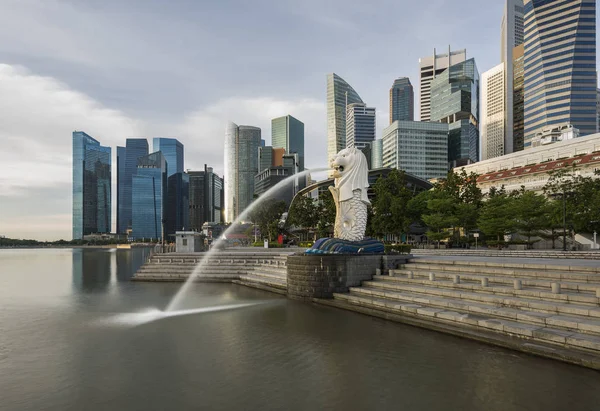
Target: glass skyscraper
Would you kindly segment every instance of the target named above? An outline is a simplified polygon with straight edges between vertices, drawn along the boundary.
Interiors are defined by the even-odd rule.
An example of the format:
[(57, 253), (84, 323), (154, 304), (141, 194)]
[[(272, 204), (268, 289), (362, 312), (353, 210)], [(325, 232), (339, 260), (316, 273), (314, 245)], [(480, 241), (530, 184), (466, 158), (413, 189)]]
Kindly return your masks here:
[(72, 135), (73, 155), (73, 204), (72, 227), (73, 239), (81, 239), (86, 235), (96, 233), (111, 233), (111, 148), (101, 146), (99, 142), (84, 132), (75, 130)]
[(377, 169), (383, 167), (383, 139), (375, 139), (371, 144), (371, 169)]
[(184, 145), (176, 139), (170, 138), (155, 137), (153, 140), (153, 151), (156, 152), (160, 151), (165, 158), (167, 165), (167, 199), (165, 229), (166, 235), (171, 237), (177, 231), (181, 230), (189, 225), (189, 177), (184, 172)]
[(356, 91), (345, 81), (335, 73), (327, 74), (327, 132), (328, 154), (328, 164), (332, 161), (333, 157), (341, 150), (346, 147), (346, 105), (354, 103), (364, 103)]
[(596, 48), (596, 0), (524, 0), (524, 142), (525, 149), (554, 141), (551, 139), (545, 142), (543, 130), (556, 125), (570, 125), (578, 129), (582, 136), (595, 133), (597, 127), (596, 120), (596, 93), (597, 81)]
[(126, 147), (117, 147), (117, 233), (124, 234), (132, 227), (132, 177), (136, 174), (137, 170), (138, 159), (144, 156), (147, 156), (149, 152), (148, 141), (143, 138), (130, 138), (126, 140)]
[(405, 77), (401, 77), (395, 80), (390, 90), (389, 102), (390, 120), (390, 124), (397, 120), (404, 121), (414, 121), (414, 90), (409, 78)]
[(177, 140), (178, 139), (170, 138), (155, 137), (153, 140), (153, 152), (161, 151), (168, 165), (168, 177), (169, 177), (176, 173), (184, 173), (184, 145)]
[(433, 50), (433, 55), (419, 59), (420, 70), (419, 77), (419, 97), (420, 121), (430, 121), (431, 117), (431, 83), (434, 78), (445, 71), (448, 67), (466, 61), (466, 49), (460, 50), (452, 51), (450, 46), (448, 46), (448, 53), (442, 54), (437, 54), (436, 49)]
[(272, 120), (271, 124), (272, 140), (272, 148), (285, 148), (285, 154), (298, 153), (302, 170), (304, 169), (304, 123), (290, 115), (289, 115), (273, 119)]
[(137, 170), (132, 179), (132, 237), (135, 239), (158, 240), (163, 238), (163, 220), (166, 216), (167, 182), (167, 163), (163, 154), (159, 151), (140, 158), (138, 160)]
[(376, 128), (376, 108), (368, 107), (363, 103), (347, 104), (346, 133), (346, 147), (354, 147), (361, 150), (375, 140)]
[(479, 155), (479, 75), (474, 59), (469, 59), (465, 61), (451, 66), (431, 81), (431, 121), (447, 123), (449, 131), (448, 140), (448, 161), (451, 167), (463, 165), (478, 161)]
[(248, 206), (252, 202), (254, 194), (254, 177), (258, 172), (258, 148), (261, 144), (261, 128), (250, 126), (238, 126), (231, 122), (227, 125), (225, 139), (224, 177), (225, 191), (225, 222), (229, 223), (234, 221)]
[(433, 122), (395, 121), (383, 131), (383, 139), (378, 141), (382, 141), (383, 149), (382, 159), (384, 167), (397, 168), (422, 179), (442, 178), (446, 177), (448, 169), (448, 124)]

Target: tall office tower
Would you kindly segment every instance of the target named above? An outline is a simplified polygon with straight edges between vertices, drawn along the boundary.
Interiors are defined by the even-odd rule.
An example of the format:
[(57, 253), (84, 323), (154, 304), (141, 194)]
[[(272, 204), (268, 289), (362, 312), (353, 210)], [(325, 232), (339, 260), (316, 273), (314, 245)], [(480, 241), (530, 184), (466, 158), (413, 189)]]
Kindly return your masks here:
[(102, 146), (98, 141), (82, 131), (74, 131), (72, 135), (73, 157), (73, 198), (72, 233), (74, 239), (82, 239), (86, 235), (96, 233), (111, 233), (111, 148)]
[(167, 163), (168, 170), (168, 177), (169, 177), (176, 173), (184, 173), (184, 145), (176, 139), (170, 138), (155, 137), (153, 140), (153, 152), (161, 151)]
[(161, 150), (142, 157), (138, 159), (136, 174), (132, 178), (132, 231), (131, 236), (135, 239), (158, 240), (163, 239), (163, 231), (167, 229), (162, 225), (166, 217), (167, 195), (167, 163)]
[(498, 157), (506, 154), (506, 135), (510, 134), (506, 128), (506, 121), (507, 109), (505, 97), (505, 64), (502, 63), (482, 74), (481, 79), (481, 138), (482, 160)]
[(137, 170), (137, 162), (139, 158), (148, 155), (149, 151), (147, 140), (142, 138), (132, 138), (126, 140), (126, 147), (117, 147), (117, 234), (126, 234), (128, 230), (132, 228), (132, 179)]
[(414, 90), (409, 78), (407, 77), (401, 77), (395, 80), (390, 90), (389, 103), (389, 110), (390, 124), (397, 120), (404, 121), (414, 121)]
[(271, 146), (264, 146), (258, 148), (258, 156), (259, 172), (271, 167), (283, 166), (283, 157), (286, 153), (284, 148), (275, 148)]
[[(290, 176), (300, 172), (300, 158), (298, 153), (293, 153), (282, 156), (282, 165), (272, 166), (264, 169), (255, 175), (255, 195), (262, 197), (273, 187)], [(275, 192), (269, 193), (268, 198), (285, 202), (289, 205), (297, 192), (306, 186), (306, 178), (297, 178), (279, 187)]]
[(449, 45), (447, 54), (437, 54), (434, 48), (434, 55), (419, 59), (420, 68), (419, 81), (420, 88), (419, 95), (419, 99), (420, 121), (430, 121), (431, 117), (431, 81), (438, 75), (442, 73), (449, 67), (455, 64), (466, 61), (466, 49), (456, 51), (452, 51)]
[(514, 59), (513, 51), (515, 47), (523, 43), (524, 30), (523, 17), (523, 0), (505, 0), (505, 5), (501, 25), (501, 61), (504, 65), (504, 82), (505, 122), (504, 147), (501, 155), (508, 154), (516, 151), (514, 139), (512, 134), (514, 117), (513, 113), (514, 107), (514, 93), (513, 89), (514, 85), (513, 81), (514, 73), (513, 63)]
[(448, 141), (448, 161), (451, 167), (463, 165), (478, 161), (479, 153), (479, 76), (474, 58), (451, 66), (431, 81), (431, 120), (447, 123), (449, 128)]
[(513, 110), (513, 152), (524, 150), (524, 45), (522, 44), (514, 48), (513, 53), (513, 102), (512, 106)]
[(545, 130), (569, 125), (579, 130), (582, 136), (595, 133), (597, 127), (596, 110), (597, 79), (596, 52), (596, 2), (592, 0), (525, 0), (524, 5), (525, 32), (524, 43), (525, 143), (525, 149), (557, 141), (554, 137), (545, 134)]
[(167, 237), (174, 235), (176, 231), (184, 229), (189, 223), (189, 177), (184, 172), (184, 145), (176, 139), (157, 137), (153, 139), (153, 151), (156, 152), (160, 151), (165, 158), (167, 165), (167, 206), (165, 216), (165, 232)]
[(448, 170), (448, 124), (435, 122), (395, 121), (383, 131), (382, 143), (383, 147), (383, 167), (387, 167), (399, 169), (425, 180), (435, 178), (445, 178)]
[(347, 104), (346, 131), (346, 147), (354, 147), (359, 149), (363, 149), (375, 139), (376, 129), (376, 108), (368, 107), (363, 103)]
[(301, 172), (304, 168), (304, 163), (305, 159), (304, 150), (304, 123), (290, 115), (272, 119), (271, 125), (272, 143), (272, 148), (284, 148), (286, 154), (298, 153), (301, 165)]
[(234, 221), (248, 206), (252, 202), (254, 194), (254, 178), (258, 171), (258, 148), (261, 143), (261, 128), (250, 126), (238, 126), (231, 122), (226, 126), (225, 141), (224, 172), (225, 194), (225, 222), (229, 223)]
[(371, 169), (377, 169), (383, 167), (383, 139), (377, 139), (372, 142), (371, 147)]
[(333, 157), (341, 150), (346, 147), (346, 105), (356, 103), (364, 103), (357, 92), (345, 81), (335, 73), (327, 74), (327, 132), (328, 154), (328, 164), (332, 161)]
[(600, 132), (600, 89), (598, 89), (597, 92), (597, 132)]
[(204, 223), (222, 223), (223, 197), (223, 179), (213, 172), (213, 168), (205, 165), (203, 171), (189, 171), (190, 197), (190, 229), (196, 231), (201, 231)]

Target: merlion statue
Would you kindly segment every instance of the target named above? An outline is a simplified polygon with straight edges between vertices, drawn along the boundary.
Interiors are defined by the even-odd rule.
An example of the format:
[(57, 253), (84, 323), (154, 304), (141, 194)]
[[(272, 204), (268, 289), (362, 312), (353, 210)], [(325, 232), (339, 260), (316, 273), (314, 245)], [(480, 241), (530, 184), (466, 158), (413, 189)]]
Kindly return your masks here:
[(332, 194), (336, 208), (336, 216), (334, 228), (334, 237), (340, 239), (348, 241), (360, 241), (364, 239), (367, 222), (367, 207), (370, 203), (367, 196), (368, 182), (368, 166), (366, 158), (363, 152), (353, 147), (341, 150), (333, 159), (331, 163), (335, 186), (328, 188)]
[(355, 148), (346, 148), (338, 153), (330, 163), (333, 170), (334, 186), (329, 188), (336, 206), (336, 217), (334, 227), (334, 238), (320, 238), (310, 249), (306, 250), (306, 254), (381, 254), (385, 251), (383, 243), (375, 239), (365, 238), (365, 234), (367, 223), (369, 202), (367, 192), (369, 186), (368, 177), (369, 172), (366, 158), (362, 151)]

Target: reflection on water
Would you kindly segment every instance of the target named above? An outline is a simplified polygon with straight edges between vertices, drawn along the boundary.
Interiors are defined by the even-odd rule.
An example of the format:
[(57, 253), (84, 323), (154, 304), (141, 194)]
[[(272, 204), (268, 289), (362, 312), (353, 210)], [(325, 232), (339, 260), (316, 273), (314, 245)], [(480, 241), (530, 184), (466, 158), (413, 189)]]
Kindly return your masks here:
[[(185, 304), (198, 313), (147, 322), (134, 327), (110, 327), (97, 325), (113, 318), (130, 319), (129, 313), (165, 307), (181, 285), (177, 283), (143, 283), (127, 281), (146, 257), (144, 250), (0, 250), (0, 411), (61, 410), (349, 410), (595, 410), (600, 402), (600, 373), (578, 367), (349, 312), (289, 300), (274, 294), (235, 285), (221, 284), (193, 284)], [(254, 305), (222, 310), (242, 303)]]
[(86, 292), (99, 292), (108, 288), (112, 280), (121, 281), (129, 281), (138, 269), (146, 260), (152, 249), (137, 247), (130, 249), (73, 249), (72, 254), (72, 270), (73, 284), (76, 289)]

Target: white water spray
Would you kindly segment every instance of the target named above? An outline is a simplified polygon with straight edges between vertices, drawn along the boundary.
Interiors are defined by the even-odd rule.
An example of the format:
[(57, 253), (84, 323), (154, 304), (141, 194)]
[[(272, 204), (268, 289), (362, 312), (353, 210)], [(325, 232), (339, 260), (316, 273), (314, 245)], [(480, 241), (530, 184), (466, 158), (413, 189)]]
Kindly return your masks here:
[(143, 311), (142, 312), (118, 314), (110, 318), (101, 320), (98, 323), (102, 325), (121, 326), (136, 326), (148, 323), (170, 317), (212, 312), (230, 310), (262, 304), (266, 302), (254, 302), (250, 303), (246, 303), (223, 305), (191, 309), (167, 311), (163, 311), (154, 308)]
[(330, 171), (330, 168), (320, 168), (303, 171), (290, 176), (281, 181), (267, 191), (242, 212), (230, 226), (213, 245), (210, 250), (206, 253), (190, 275), (173, 298), (165, 310), (165, 312), (173, 312), (180, 304), (197, 275), (203, 268), (211, 256), (216, 252), (218, 247), (229, 232), (233, 230), (240, 221), (244, 221), (256, 206), (260, 204), (271, 195), (287, 185), (293, 180), (299, 178), (306, 176), (310, 173), (314, 173), (326, 171)]

